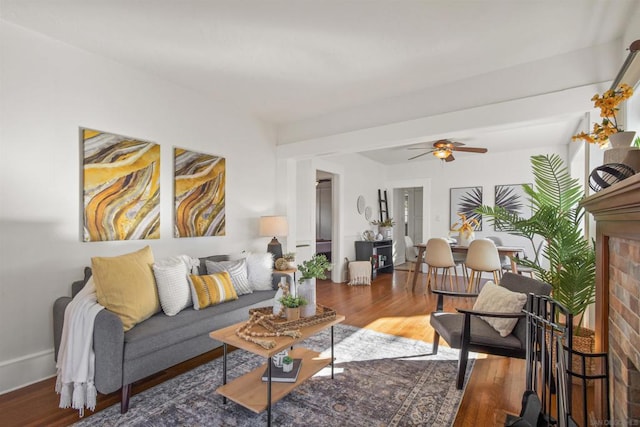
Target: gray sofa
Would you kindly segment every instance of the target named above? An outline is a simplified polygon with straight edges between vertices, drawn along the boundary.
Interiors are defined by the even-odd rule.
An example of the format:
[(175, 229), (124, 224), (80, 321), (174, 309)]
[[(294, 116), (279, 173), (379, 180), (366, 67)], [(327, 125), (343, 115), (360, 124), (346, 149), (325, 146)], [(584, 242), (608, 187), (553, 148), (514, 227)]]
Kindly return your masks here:
[[(274, 271), (272, 278), (273, 290), (267, 291), (255, 291), (251, 294), (241, 295), (237, 300), (226, 302), (195, 311), (192, 307), (183, 310), (174, 316), (167, 316), (161, 311), (125, 332), (120, 318), (115, 314), (105, 309), (100, 311), (95, 320), (94, 330), (95, 372), (95, 385), (98, 392), (106, 394), (121, 390), (121, 412), (125, 413), (128, 409), (132, 383), (177, 364), (221, 346), (221, 343), (210, 338), (209, 332), (248, 319), (248, 309), (272, 305), (273, 299), (282, 274)], [(55, 357), (57, 361), (62, 331), (65, 308), (73, 298), (61, 297), (55, 301), (53, 311)], [(87, 267), (85, 271), (85, 279), (72, 283), (72, 296), (77, 295), (91, 275), (91, 269)], [(206, 274), (205, 260), (220, 261), (228, 259), (225, 255), (200, 258), (200, 274)]]

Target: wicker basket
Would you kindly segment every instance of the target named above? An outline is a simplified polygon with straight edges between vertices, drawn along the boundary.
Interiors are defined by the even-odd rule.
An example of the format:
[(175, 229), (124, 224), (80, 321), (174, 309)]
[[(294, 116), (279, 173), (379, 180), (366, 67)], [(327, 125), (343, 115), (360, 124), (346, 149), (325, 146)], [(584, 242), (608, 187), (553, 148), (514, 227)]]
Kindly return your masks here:
[[(595, 352), (595, 332), (592, 330), (581, 326), (579, 329), (574, 329), (572, 349), (587, 354)], [(572, 360), (572, 370), (574, 373), (586, 375), (594, 375), (602, 371), (601, 367), (597, 366), (595, 358), (591, 357), (585, 357), (585, 373), (582, 369), (582, 356), (573, 353)], [(581, 379), (572, 376), (572, 382), (575, 384), (581, 384)], [(549, 348), (549, 335), (545, 334), (546, 347)], [(556, 361), (552, 360), (552, 367), (554, 373), (555, 371)], [(591, 384), (593, 380), (588, 380), (586, 384)]]
[[(284, 318), (273, 319), (267, 318), (262, 319), (260, 323), (261, 325), (271, 332), (282, 332), (287, 330), (291, 330), (313, 325), (335, 319), (336, 315), (336, 310), (317, 304), (316, 305), (316, 315), (295, 320), (289, 321)], [(273, 313), (273, 309), (272, 305), (267, 307), (255, 308), (249, 310), (249, 314), (259, 313), (267, 315), (271, 315)]]

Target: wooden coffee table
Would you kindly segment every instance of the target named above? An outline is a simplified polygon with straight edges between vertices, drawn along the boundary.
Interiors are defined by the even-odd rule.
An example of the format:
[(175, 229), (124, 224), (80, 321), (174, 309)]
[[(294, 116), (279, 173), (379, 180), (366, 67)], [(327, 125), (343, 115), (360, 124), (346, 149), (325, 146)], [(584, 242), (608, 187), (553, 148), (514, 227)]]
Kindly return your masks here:
[[(256, 413), (260, 413), (266, 409), (268, 412), (267, 425), (271, 426), (271, 406), (289, 393), (300, 384), (331, 363), (331, 375), (333, 379), (333, 371), (334, 325), (343, 322), (346, 316), (336, 315), (335, 319), (328, 320), (311, 326), (300, 328), (301, 337), (295, 339), (287, 336), (261, 338), (275, 341), (276, 345), (270, 349), (266, 349), (261, 346), (245, 340), (236, 335), (236, 330), (246, 322), (241, 322), (222, 329), (211, 332), (210, 337), (223, 343), (223, 384), (215, 391), (223, 396), (224, 404), (229, 399)], [(306, 348), (298, 347), (289, 352), (291, 357), (303, 359), (297, 381), (292, 383), (278, 382), (271, 382), (271, 364), (272, 358), (275, 354), (287, 349), (327, 328), (331, 328), (331, 357), (320, 358), (320, 353)], [(227, 361), (228, 345), (247, 351), (266, 358), (266, 363), (227, 384)], [(268, 368), (268, 381), (262, 382), (262, 376)], [(255, 331), (262, 331), (260, 327)]]

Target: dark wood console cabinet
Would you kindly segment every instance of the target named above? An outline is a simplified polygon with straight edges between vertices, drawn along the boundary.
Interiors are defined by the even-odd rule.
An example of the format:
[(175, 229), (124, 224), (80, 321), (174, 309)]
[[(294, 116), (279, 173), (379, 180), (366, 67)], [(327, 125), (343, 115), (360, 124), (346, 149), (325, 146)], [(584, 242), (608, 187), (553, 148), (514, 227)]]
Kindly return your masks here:
[(373, 269), (374, 278), (377, 272), (388, 273), (393, 273), (393, 247), (392, 240), (382, 240), (380, 241), (355, 241), (356, 259), (358, 261), (370, 261), (372, 257), (376, 256), (378, 260), (377, 267)]

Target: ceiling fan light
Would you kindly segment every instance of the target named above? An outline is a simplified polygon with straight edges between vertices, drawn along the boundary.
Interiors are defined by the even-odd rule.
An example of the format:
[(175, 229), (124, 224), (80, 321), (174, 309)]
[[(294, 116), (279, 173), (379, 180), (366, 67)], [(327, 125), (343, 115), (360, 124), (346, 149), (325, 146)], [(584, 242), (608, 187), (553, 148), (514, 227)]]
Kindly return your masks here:
[(451, 155), (451, 151), (446, 149), (438, 149), (433, 152), (433, 155), (437, 157), (437, 158), (444, 159)]

